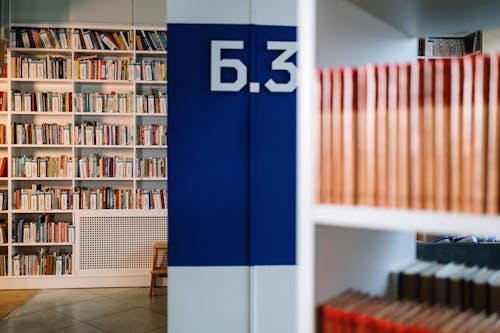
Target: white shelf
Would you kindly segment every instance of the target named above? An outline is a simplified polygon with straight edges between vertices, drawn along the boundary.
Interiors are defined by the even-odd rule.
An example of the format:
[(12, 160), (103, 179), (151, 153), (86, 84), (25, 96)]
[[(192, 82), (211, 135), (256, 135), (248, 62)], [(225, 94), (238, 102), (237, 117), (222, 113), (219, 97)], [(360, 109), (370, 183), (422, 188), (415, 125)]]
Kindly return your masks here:
[(153, 178), (143, 177), (136, 177), (133, 179), (140, 181), (165, 181), (169, 179), (166, 177), (157, 177)]
[(37, 181), (70, 181), (74, 178), (70, 177), (11, 177), (10, 179), (14, 181), (28, 181), (32, 180)]
[(97, 145), (76, 145), (73, 147), (77, 148), (86, 149), (84, 148), (91, 149), (132, 149), (135, 147), (132, 145), (128, 145), (130, 146), (124, 145), (114, 145), (116, 146), (108, 145), (109, 146), (103, 145), (99, 146)]
[(58, 48), (60, 49), (52, 48), (30, 48), (16, 47), (10, 49), (12, 53), (16, 53), (16, 54), (20, 53), (33, 54), (45, 54), (49, 53), (54, 54), (60, 54), (69, 55), (73, 54), (71, 49), (66, 49)]
[(73, 113), (71, 112), (62, 112), (42, 111), (12, 111), (11, 114), (14, 115), (34, 115), (53, 116), (72, 116)]
[(132, 181), (135, 179), (133, 178), (128, 178), (110, 177), (89, 177), (85, 178), (81, 177), (77, 177), (76, 176), (75, 181)]
[(67, 242), (68, 243), (52, 243), (48, 242), (50, 243), (11, 243), (13, 247), (31, 247), (50, 246), (72, 246), (75, 244), (71, 243)]
[(40, 79), (22, 78), (12, 78), (11, 80), (13, 83), (18, 82), (22, 82), (41, 83), (60, 84), (69, 84), (73, 82), (73, 80), (71, 79)]
[(138, 55), (145, 56), (167, 56), (168, 52), (166, 51), (152, 51), (136, 50), (136, 54)]
[(106, 84), (125, 85), (129, 85), (133, 84), (133, 81), (129, 80), (115, 80), (87, 79), (74, 79), (75, 83), (95, 84)]
[(73, 145), (54, 144), (12, 144), (11, 146), (14, 148), (34, 148), (32, 147), (39, 148), (66, 148), (70, 149), (72, 146)]
[[(71, 43), (73, 29), (89, 29), (101, 31), (124, 31), (133, 35), (132, 50), (97, 50), (77, 49), (75, 44), (69, 49), (15, 47), (7, 51), (7, 62), (10, 66), (13, 57), (46, 59), (50, 55), (60, 56), (70, 61), (73, 70), (69, 79), (0, 78), (0, 83), (8, 93), (8, 111), (4, 112), (0, 111), (0, 117), (7, 126), (7, 143), (10, 138), (10, 122), (40, 122), (45, 118), (46, 122), (71, 123), (73, 129), (85, 120), (104, 120), (111, 125), (123, 125), (130, 128), (134, 137), (136, 125), (147, 124), (165, 124), (166, 114), (135, 114), (135, 97), (131, 101), (130, 113), (56, 112), (16, 112), (13, 107), (14, 101), (11, 91), (18, 90), (43, 92), (102, 93), (107, 94), (113, 92), (121, 93), (144, 94), (147, 88), (154, 88), (164, 91), (159, 85), (166, 85), (166, 81), (141, 81), (145, 86), (136, 85), (136, 80), (111, 80), (77, 79), (76, 58), (93, 58), (104, 59), (113, 58), (132, 61), (155, 58), (160, 59), (166, 58), (167, 52), (158, 51), (146, 52), (135, 50), (135, 32), (139, 27), (128, 25), (118, 25), (86, 24), (81, 23), (75, 24), (45, 23), (41, 24), (20, 23), (12, 24), (11, 27), (38, 28), (67, 28), (67, 40)], [(77, 244), (65, 243), (9, 243), (0, 245), (1, 249), (8, 254), (9, 275), (1, 279), (0, 288), (52, 288), (96, 286), (147, 285), (150, 277), (149, 270), (143, 270), (139, 275), (134, 271), (120, 272), (121, 276), (116, 276), (116, 272), (109, 273), (106, 269), (104, 274), (112, 274), (111, 279), (98, 272), (89, 277), (87, 272), (63, 276), (46, 275), (12, 276), (12, 254), (26, 252), (29, 247), (56, 246), (72, 247), (75, 272), (80, 253)], [(131, 158), (140, 158), (144, 155), (153, 158), (166, 158), (166, 153), (161, 146), (137, 148), (134, 140), (130, 140), (128, 145), (78, 145), (71, 137), (72, 144), (65, 145), (25, 144), (8, 144), (0, 145), (0, 149), (5, 148), (2, 153), (10, 159), (22, 153), (33, 155), (68, 155), (72, 157), (74, 167), (80, 156), (91, 152), (104, 156), (124, 154)], [(166, 178), (148, 179), (143, 180), (139, 177), (117, 178), (92, 177), (81, 178), (73, 177), (12, 177), (0, 178), (1, 185), (9, 191), (9, 207), (15, 207), (12, 203), (14, 196), (13, 191), (21, 187), (20, 184), (42, 184), (52, 187), (62, 187), (73, 188), (83, 186), (99, 188), (105, 185), (120, 188), (126, 188), (132, 192), (132, 205), (135, 206), (136, 191), (141, 188), (164, 187), (162, 182), (166, 182)], [(9, 228), (12, 228), (12, 221), (24, 217), (31, 217), (43, 214), (59, 214), (74, 223), (77, 236), (79, 225), (78, 218), (83, 215), (102, 217), (113, 217), (128, 218), (132, 215), (157, 217), (166, 215), (166, 210), (142, 210), (134, 209), (101, 209), (97, 210), (57, 209), (45, 210), (11, 209), (0, 212), (8, 222)], [(151, 29), (165, 31), (166, 27), (151, 27)], [(154, 149), (146, 152), (139, 149)], [(146, 183), (150, 180), (157, 182)]]
[(101, 112), (75, 112), (74, 115), (79, 116), (103, 116), (122, 117), (129, 117), (134, 116), (134, 113), (121, 113)]
[(139, 149), (164, 149), (168, 148), (168, 145), (152, 145), (148, 146), (142, 145), (137, 145), (136, 147)]
[(141, 85), (163, 85), (167, 84), (167, 81), (165, 80), (136, 80), (135, 83)]
[(14, 214), (47, 214), (66, 213), (72, 213), (73, 211), (73, 209), (63, 210), (18, 210), (14, 209), (10, 211)]
[(167, 117), (167, 113), (151, 113), (153, 114), (145, 113), (136, 113), (135, 115), (139, 117)]
[(453, 233), (465, 233), (500, 234), (500, 216), (494, 216), (479, 214), (473, 214), (403, 209), (398, 209), (352, 206), (333, 205), (314, 205), (312, 212), (312, 218), (315, 224), (320, 225), (355, 228), (380, 230), (407, 231), (423, 232), (440, 234)]
[(104, 50), (98, 49), (94, 50), (84, 49), (76, 49), (74, 50), (75, 54), (87, 54), (108, 55), (116, 55), (121, 57), (126, 56), (133, 56), (134, 52), (133, 50)]

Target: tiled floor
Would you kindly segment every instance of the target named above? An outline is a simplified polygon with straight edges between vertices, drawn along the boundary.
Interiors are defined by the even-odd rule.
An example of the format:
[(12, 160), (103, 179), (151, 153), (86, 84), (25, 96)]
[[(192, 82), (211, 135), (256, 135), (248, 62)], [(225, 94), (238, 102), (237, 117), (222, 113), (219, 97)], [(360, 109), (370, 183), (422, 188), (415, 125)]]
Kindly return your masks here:
[(156, 288), (153, 297), (149, 298), (149, 288), (100, 288), (98, 289), (55, 289), (41, 290), (27, 302), (14, 311), (0, 322), (0, 332), (5, 333), (70, 333), (75, 332), (90, 333), (107, 332), (134, 333), (149, 332), (154, 333), (167, 332), (167, 288)]

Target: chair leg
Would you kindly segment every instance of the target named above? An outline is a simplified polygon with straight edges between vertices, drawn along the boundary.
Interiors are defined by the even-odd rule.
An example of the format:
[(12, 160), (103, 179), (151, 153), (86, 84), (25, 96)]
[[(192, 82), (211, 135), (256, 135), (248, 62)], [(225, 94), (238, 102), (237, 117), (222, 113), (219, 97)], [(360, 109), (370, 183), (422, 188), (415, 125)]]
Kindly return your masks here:
[(154, 286), (155, 288), (155, 276), (153, 275), (151, 275), (150, 293), (149, 295), (151, 298), (153, 291)]

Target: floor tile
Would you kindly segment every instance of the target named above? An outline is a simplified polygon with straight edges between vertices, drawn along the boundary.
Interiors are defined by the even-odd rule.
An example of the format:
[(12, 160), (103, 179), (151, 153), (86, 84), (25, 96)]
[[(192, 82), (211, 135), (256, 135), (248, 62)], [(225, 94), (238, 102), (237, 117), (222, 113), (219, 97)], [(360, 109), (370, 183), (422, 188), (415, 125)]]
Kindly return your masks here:
[(49, 333), (78, 323), (78, 321), (63, 315), (59, 315), (49, 311), (42, 311), (28, 315), (5, 319), (0, 322), (0, 332), (5, 333)]
[(135, 307), (130, 304), (116, 301), (109, 298), (101, 297), (88, 300), (71, 303), (54, 308), (53, 311), (60, 313), (81, 321), (90, 322), (95, 319), (111, 315), (130, 310)]
[(101, 333), (106, 332), (95, 327), (84, 323), (77, 323), (77, 324), (67, 327), (65, 327), (59, 330), (53, 331), (55, 333)]
[(147, 332), (157, 328), (166, 327), (167, 318), (161, 315), (141, 308), (137, 308), (118, 314), (101, 318), (93, 321), (92, 325), (101, 329), (112, 332), (121, 333), (138, 333)]

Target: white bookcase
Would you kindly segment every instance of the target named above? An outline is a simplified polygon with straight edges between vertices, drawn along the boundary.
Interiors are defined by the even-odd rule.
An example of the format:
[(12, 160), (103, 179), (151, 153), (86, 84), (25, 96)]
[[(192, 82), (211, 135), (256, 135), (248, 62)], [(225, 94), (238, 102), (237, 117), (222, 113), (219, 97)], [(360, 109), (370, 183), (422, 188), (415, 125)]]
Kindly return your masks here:
[(407, 1), (387, 0), (298, 0), (299, 80), (298, 100), (297, 233), (298, 246), (297, 253), (298, 274), (297, 279), (297, 332), (314, 332), (316, 307), (336, 294), (350, 287), (364, 290), (374, 294), (383, 294), (387, 286), (388, 272), (399, 268), (415, 259), (415, 233), (472, 233), (500, 234), (500, 216), (491, 216), (391, 209), (317, 204), (314, 199), (317, 164), (318, 88), (316, 77), (316, 68), (354, 66), (369, 63), (383, 63), (412, 61), (417, 58), (417, 37), (450, 34), (500, 26), (500, 19), (492, 13), (499, 11), (500, 4), (494, 1), (487, 1), (480, 6), (471, 1), (458, 3), (450, 0), (436, 2), (416, 0)]
[[(91, 215), (95, 219), (115, 217), (122, 218), (117, 224), (120, 228), (127, 228), (127, 223), (141, 223), (139, 217), (161, 219), (164, 223), (155, 222), (143, 228), (148, 230), (142, 236), (141, 229), (135, 230), (136, 238), (133, 243), (152, 250), (152, 243), (166, 239), (167, 210), (158, 199), (167, 195), (167, 144), (166, 139), (167, 113), (166, 50), (162, 47), (147, 51), (139, 49), (135, 36), (148, 31), (166, 33), (166, 26), (135, 26), (80, 24), (29, 24), (15, 23), (10, 26), (11, 30), (66, 29), (68, 48), (37, 48), (19, 47), (11, 39), (11, 47), (7, 49), (6, 57), (8, 77), (0, 79), (0, 90), (8, 93), (7, 111), (0, 112), (0, 123), (7, 125), (6, 144), (0, 146), (0, 156), (8, 157), (8, 177), (0, 179), (0, 189), (8, 189), (8, 209), (0, 212), (0, 217), (8, 221), (9, 242), (0, 245), (0, 255), (8, 256), (8, 275), (0, 278), (0, 288), (17, 288), (140, 285), (148, 284), (152, 251), (141, 253), (143, 261), (134, 258), (136, 266), (96, 271), (82, 278), (78, 273), (78, 255), (85, 251), (92, 251), (87, 248), (74, 248), (80, 243), (79, 216)], [(42, 188), (69, 189), (74, 193), (80, 188), (93, 189), (111, 188), (124, 190), (118, 195), (108, 189), (108, 195), (117, 198), (113, 207), (107, 198), (108, 207), (91, 206), (93, 194), (89, 195), (89, 206), (79, 203), (80, 210), (72, 199), (65, 204), (53, 200), (52, 205), (36, 206), (16, 205), (16, 190), (31, 189), (35, 184)], [(52, 214), (52, 221), (67, 221), (76, 229), (74, 242), (38, 242), (20, 243), (13, 240), (12, 229), (20, 219), (33, 219), (42, 214)], [(50, 253), (61, 250), (73, 254), (71, 276), (14, 276), (13, 259), (17, 254), (38, 253), (43, 247)], [(50, 59), (60, 57), (67, 59), (66, 76), (60, 79), (37, 78), (15, 75), (13, 59), (17, 57), (32, 59)], [(23, 157), (64, 157), (73, 164), (66, 173), (54, 175), (15, 173), (14, 158)], [(129, 42), (128, 49), (85, 49), (73, 42), (72, 33), (77, 30), (86, 31), (97, 31), (126, 36)], [(59, 136), (69, 135), (70, 141), (46, 144), (35, 141), (42, 132), (34, 130), (34, 142), (21, 143), (19, 132), (12, 127), (13, 123), (52, 124), (70, 128), (69, 133), (62, 129)], [(70, 93), (71, 113), (67, 105), (59, 110), (55, 107), (34, 111), (25, 111), (25, 105), (16, 107), (16, 103), (26, 97), (22, 94), (16, 101), (14, 94), (20, 91), (27, 93)], [(77, 60), (83, 58), (105, 60), (114, 59), (126, 65), (116, 69), (117, 77), (107, 79), (81, 78), (78, 74), (83, 70)], [(78, 171), (84, 158), (105, 160), (114, 167), (114, 175), (82, 174)], [(79, 141), (76, 129), (83, 124), (96, 125), (88, 130), (89, 139), (95, 140), (95, 133), (103, 133), (102, 142), (95, 141), (91, 144)], [(141, 76), (130, 77), (128, 67), (141, 62), (142, 74), (150, 64), (161, 63), (156, 71), (152, 67), (153, 77)], [(82, 94), (89, 96), (93, 93), (99, 95), (89, 104), (91, 110), (77, 108), (77, 96)], [(118, 238), (124, 235), (118, 232), (109, 234), (109, 239), (100, 240), (108, 243), (108, 247), (127, 246)], [(140, 161), (149, 162), (147, 169), (140, 167)], [(50, 100), (56, 102), (65, 98), (61, 95)], [(115, 142), (105, 142), (111, 137), (120, 138)], [(95, 195), (97, 203), (106, 201), (100, 200), (98, 190)], [(119, 203), (126, 202), (118, 209), (112, 209)], [(109, 275), (119, 275), (120, 279), (111, 279)], [(132, 272), (134, 277), (128, 279), (127, 272)], [(107, 276), (109, 280), (98, 280), (101, 276)], [(155, 200), (146, 201), (148, 194)], [(144, 108), (139, 111), (140, 99)], [(83, 189), (79, 195), (83, 200)], [(158, 226), (157, 233), (151, 231)], [(151, 207), (146, 202), (155, 203)], [(102, 106), (107, 100), (112, 101)], [(123, 164), (123, 169), (116, 167)]]

